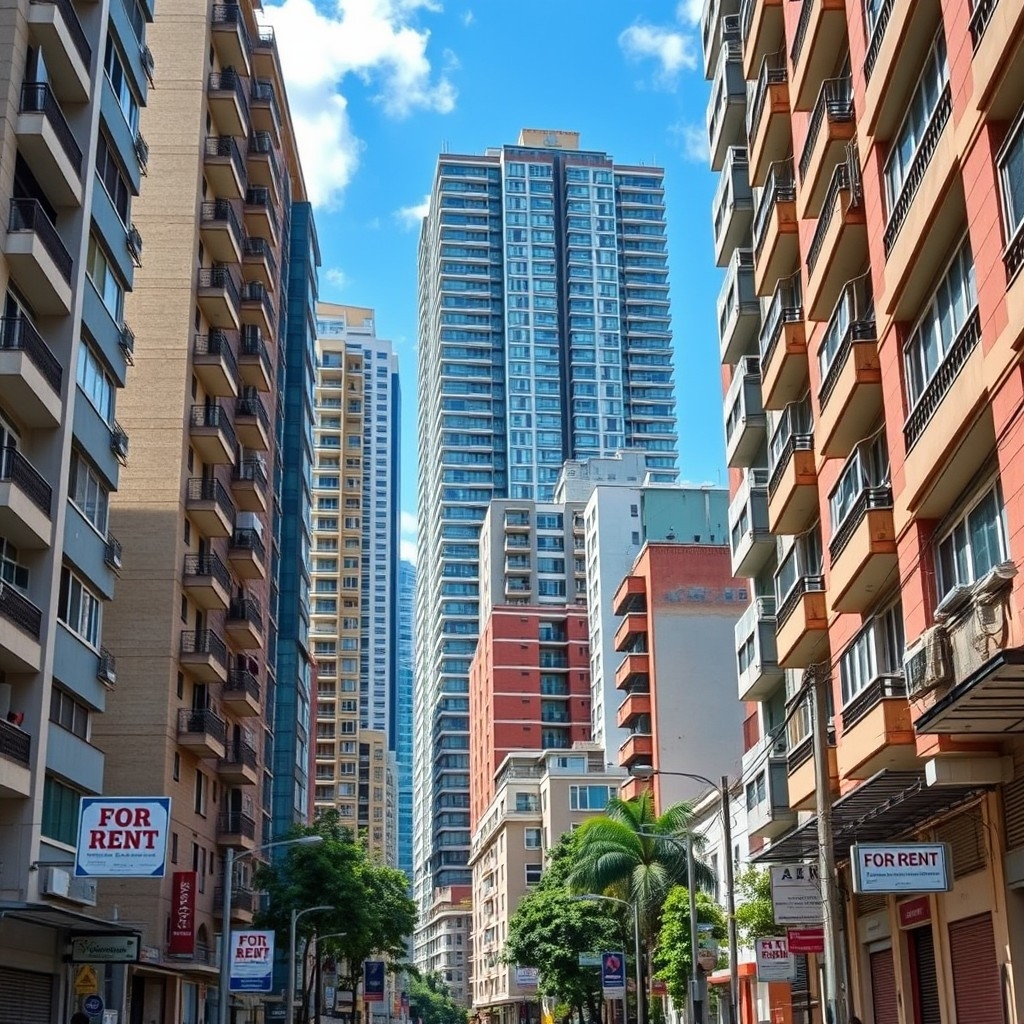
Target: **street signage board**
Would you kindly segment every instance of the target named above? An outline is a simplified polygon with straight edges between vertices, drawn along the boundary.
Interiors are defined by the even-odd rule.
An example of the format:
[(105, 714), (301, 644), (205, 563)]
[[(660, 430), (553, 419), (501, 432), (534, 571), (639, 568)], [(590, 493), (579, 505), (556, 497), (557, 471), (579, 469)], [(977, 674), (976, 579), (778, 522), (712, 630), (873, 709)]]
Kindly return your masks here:
[(809, 928), (787, 928), (787, 936), (790, 953), (795, 954), (820, 954), (824, 952), (824, 927), (813, 927)]
[(71, 941), (71, 963), (134, 963), (140, 960), (140, 940), (138, 935), (75, 935)]
[(266, 930), (231, 931), (229, 967), (229, 990), (233, 992), (257, 992), (270, 993), (273, 988), (274, 931)]
[(930, 922), (932, 917), (931, 910), (931, 900), (929, 896), (923, 895), (899, 902), (896, 907), (899, 926), (902, 929), (914, 928)]
[(624, 999), (626, 990), (626, 959), (624, 954), (620, 952), (603, 952), (601, 965), (602, 977), (602, 994), (605, 999)]
[(364, 983), (363, 996), (364, 1002), (383, 1002), (385, 986), (385, 961), (369, 960), (364, 962)]
[(539, 980), (539, 973), (538, 968), (516, 965), (516, 984), (520, 989), (533, 991), (537, 991)]
[(583, 967), (600, 967), (602, 964), (602, 955), (599, 953), (580, 953), (578, 956), (578, 966)]
[(812, 863), (792, 863), (771, 865), (771, 888), (774, 919), (776, 924), (783, 925), (817, 924), (823, 921), (823, 905), (817, 865)]
[(772, 937), (755, 939), (755, 947), (757, 978), (759, 982), (770, 982), (791, 981), (795, 976), (795, 963), (788, 946), (787, 937)]
[(165, 876), (171, 800), (167, 797), (83, 797), (80, 802), (79, 821), (74, 873), (76, 877), (161, 877)]
[(854, 844), (850, 850), (854, 892), (858, 894), (921, 893), (949, 891), (952, 887), (951, 857), (948, 843), (905, 843), (901, 844)]

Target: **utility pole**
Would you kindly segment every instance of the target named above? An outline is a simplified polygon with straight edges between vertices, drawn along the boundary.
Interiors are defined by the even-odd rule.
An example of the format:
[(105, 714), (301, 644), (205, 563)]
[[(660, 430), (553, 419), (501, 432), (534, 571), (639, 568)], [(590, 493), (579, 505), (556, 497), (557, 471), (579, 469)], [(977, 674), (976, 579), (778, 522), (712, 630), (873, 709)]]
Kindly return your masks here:
[(809, 684), (812, 692), (812, 729), (817, 799), (817, 827), (819, 851), (819, 872), (823, 900), (824, 963), (824, 1008), (826, 1024), (848, 1024), (849, 1013), (848, 992), (845, 976), (845, 958), (842, 946), (843, 910), (837, 886), (832, 827), (832, 798), (829, 769), (828, 718), (828, 687), (832, 683), (829, 662), (822, 662), (805, 670), (804, 681)]
[(722, 775), (721, 780), (721, 802), (723, 817), (723, 835), (726, 857), (727, 918), (729, 954), (730, 988), (728, 1024), (737, 1024), (738, 1018), (739, 987), (737, 926), (735, 912), (734, 864), (731, 825), (731, 807), (728, 776)]

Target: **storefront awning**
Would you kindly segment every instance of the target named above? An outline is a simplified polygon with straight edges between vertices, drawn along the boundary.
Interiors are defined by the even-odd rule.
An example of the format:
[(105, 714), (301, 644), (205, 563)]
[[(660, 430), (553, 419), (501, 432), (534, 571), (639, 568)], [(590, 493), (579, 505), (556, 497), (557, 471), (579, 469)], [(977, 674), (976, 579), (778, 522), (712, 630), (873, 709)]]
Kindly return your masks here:
[(1024, 648), (1008, 648), (1000, 651), (957, 685), (915, 722), (917, 733), (959, 733), (993, 735), (1024, 732)]
[[(833, 826), (834, 854), (837, 861), (848, 860), (850, 846), (856, 843), (891, 841), (912, 832), (931, 818), (948, 811), (983, 791), (983, 786), (927, 786), (923, 773), (882, 771), (838, 799), (833, 806)], [(756, 863), (803, 861), (818, 856), (817, 821), (815, 817), (797, 827), (751, 858)]]
[(41, 903), (32, 903), (17, 901), (0, 901), (0, 924), (4, 919), (9, 919), (74, 933), (92, 934), (129, 935), (138, 934), (138, 929), (88, 915)]

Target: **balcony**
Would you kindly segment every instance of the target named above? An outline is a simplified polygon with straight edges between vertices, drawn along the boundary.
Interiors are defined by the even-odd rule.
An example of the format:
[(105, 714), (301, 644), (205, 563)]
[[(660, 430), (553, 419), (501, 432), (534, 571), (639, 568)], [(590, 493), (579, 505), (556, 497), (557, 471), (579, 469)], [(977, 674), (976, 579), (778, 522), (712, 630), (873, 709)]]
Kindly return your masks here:
[(264, 337), (269, 337), (273, 336), (275, 320), (273, 305), (270, 294), (263, 284), (257, 281), (249, 281), (244, 284), (241, 296), (241, 313), (245, 326), (256, 326)]
[(270, 79), (257, 78), (252, 80), (250, 91), (250, 107), (252, 122), (254, 130), (268, 132), (276, 142), (280, 143), (281, 133), (281, 119), (276, 99), (274, 85)]
[[(808, 735), (790, 749), (787, 755), (787, 782), (790, 806), (793, 811), (812, 811), (816, 808), (817, 789), (812, 737)], [(838, 795), (839, 781), (836, 746), (831, 742), (827, 748), (829, 789), (833, 796)]]
[(1007, 40), (1017, 40), (1024, 20), (1024, 0), (974, 0), (969, 27), (974, 52), (971, 73), (974, 95), (977, 99), (977, 107), (992, 121), (1012, 121), (1020, 108), (1021, 102), (1019, 84), (1024, 78), (1024, 50), (1019, 46), (1007, 46)]
[(228, 561), (236, 575), (241, 579), (250, 580), (255, 579), (266, 580), (266, 553), (265, 546), (259, 531), (253, 528), (236, 528), (232, 534), (228, 552)]
[(819, 390), (819, 414), (816, 432), (817, 442), (824, 456), (845, 458), (862, 438), (866, 437), (882, 412), (882, 388), (874, 308), (870, 292), (870, 275), (866, 275), (847, 284), (831, 316), (818, 352), (818, 360), (821, 383)]
[(801, 669), (821, 660), (827, 660), (828, 648), (827, 612), (823, 576), (819, 574), (800, 575), (778, 607), (776, 638), (779, 666), (785, 669)]
[(793, 73), (792, 93), (794, 110), (803, 111), (809, 110), (824, 80), (839, 63), (847, 48), (845, 0), (802, 0), (800, 12), (790, 51)]
[(68, 102), (85, 103), (89, 96), (89, 80), (92, 55), (91, 46), (71, 0), (31, 0), (27, 14), (29, 34), (32, 42), (44, 51), (48, 76), (58, 97)]
[(254, 73), (268, 78), (275, 73), (280, 74), (280, 66), (275, 34), (273, 27), (268, 25), (259, 25), (258, 34), (254, 41), (252, 54), (254, 65)]
[(73, 261), (56, 228), (36, 199), (11, 198), (9, 209), (9, 218), (4, 245), (11, 276), (29, 304), (38, 315), (67, 315), (71, 308), (71, 279)]
[(40, 609), (11, 584), (4, 582), (0, 586), (0, 670), (7, 672), (30, 672), (39, 670), (41, 663), (41, 649), (40, 640), (42, 613)]
[(278, 234), (277, 216), (274, 207), (271, 191), (266, 187), (257, 185), (250, 185), (246, 192), (243, 211), (246, 229), (251, 236), (269, 239), (276, 242)]
[(220, 693), (221, 702), (224, 707), (240, 717), (253, 717), (261, 714), (262, 706), (260, 684), (254, 672), (241, 668), (232, 668), (229, 673)]
[(82, 202), (82, 152), (56, 98), (49, 84), (27, 82), (22, 86), (20, 108), (16, 128), (19, 152), (38, 181), (45, 183), (46, 194), (57, 207), (79, 207)]
[(245, 459), (235, 467), (231, 483), (232, 494), (237, 508), (242, 511), (265, 513), (267, 509), (267, 493), (268, 481), (266, 465), (263, 459), (258, 457), (251, 457)]
[(757, 338), (760, 321), (760, 306), (754, 287), (754, 264), (752, 251), (748, 249), (739, 249), (734, 251), (728, 266), (718, 300), (718, 318), (721, 360), (723, 364), (732, 365), (738, 363), (743, 356), (757, 353)]
[(205, 317), (214, 328), (238, 330), (240, 324), (239, 317), (239, 289), (234, 275), (230, 268), (225, 266), (214, 266), (210, 268), (201, 268), (197, 275), (197, 301)]
[(630, 735), (620, 747), (618, 761), (620, 766), (628, 768), (634, 764), (651, 764), (653, 757), (653, 737), (648, 733), (635, 733)]
[(826, 192), (831, 182), (834, 167), (846, 157), (847, 148), (857, 134), (854, 113), (852, 78), (848, 76), (827, 80), (822, 84), (810, 116), (798, 167), (801, 186), (798, 197), (799, 213), (800, 218), (815, 218), (820, 215)]
[(764, 56), (750, 94), (746, 124), (749, 156), (749, 176), (751, 186), (762, 187), (772, 163), (785, 159), (792, 149), (787, 61), (783, 52)]
[(614, 638), (614, 650), (623, 651), (636, 641), (646, 638), (648, 629), (647, 615), (632, 613), (625, 615), (616, 630)]
[(911, 711), (903, 675), (879, 675), (844, 706), (840, 715), (842, 729), (837, 746), (837, 768), (842, 778), (867, 779), (884, 770), (911, 770), (920, 769)]
[(244, 394), (235, 401), (235, 426), (239, 442), (250, 450), (268, 451), (271, 431), (269, 416), (261, 399), (255, 394)]
[(865, 612), (876, 603), (886, 584), (894, 577), (897, 567), (897, 550), (894, 525), (892, 489), (886, 486), (864, 488), (840, 521), (835, 525), (829, 547), (831, 569), (829, 594), (833, 610), (840, 612)]
[(612, 609), (614, 615), (621, 616), (631, 612), (647, 612), (647, 592), (646, 581), (641, 577), (627, 574), (621, 582), (612, 599)]
[(256, 844), (256, 823), (254, 819), (245, 813), (236, 811), (219, 814), (217, 821), (216, 841), (219, 846), (227, 846), (246, 849), (254, 849)]
[(214, 46), (220, 59), (219, 63), (225, 67), (238, 67), (248, 71), (250, 54), (252, 47), (250, 36), (241, 7), (237, 4), (213, 4), (211, 18), (211, 33)]
[(782, 50), (784, 42), (783, 0), (741, 0), (739, 13), (743, 55), (744, 78), (754, 80), (765, 56)]
[(20, 548), (39, 549), (48, 547), (50, 543), (52, 505), (52, 491), (50, 486), (18, 449), (10, 445), (0, 449), (0, 534)]
[(243, 250), (243, 275), (247, 281), (254, 281), (262, 285), (265, 290), (270, 290), (274, 288), (279, 279), (276, 261), (270, 244), (266, 239), (258, 237), (249, 237), (245, 239)]
[(227, 678), (227, 648), (222, 638), (210, 629), (199, 631), (185, 631), (181, 634), (179, 658), (181, 666), (194, 679), (199, 682), (224, 682)]
[(636, 723), (638, 719), (645, 717), (649, 720), (651, 713), (651, 697), (649, 692), (634, 692), (628, 694), (618, 708), (617, 713), (617, 727), (627, 729)]
[(50, 429), (60, 424), (62, 410), (61, 389), (63, 373), (61, 364), (30, 320), (23, 316), (0, 317), (0, 396), (29, 427)]
[(768, 471), (764, 469), (749, 469), (744, 472), (742, 481), (730, 503), (728, 512), (733, 576), (741, 578), (755, 578), (775, 551), (775, 541), (768, 528)]
[(0, 799), (29, 797), (32, 793), (31, 754), (31, 736), (16, 725), (0, 719)]
[(212, 329), (209, 334), (195, 334), (193, 342), (193, 372), (202, 385), (204, 391), (209, 397), (237, 397), (239, 372), (234, 352), (231, 345), (231, 333), (221, 329)]
[(209, 709), (191, 709), (185, 708), (178, 711), (178, 745), (201, 757), (214, 757), (221, 758), (225, 755), (226, 733), (225, 721)]
[(772, 295), (781, 278), (791, 276), (797, 266), (798, 254), (797, 222), (795, 204), (796, 189), (791, 160), (785, 160), (771, 165), (755, 214), (752, 232), (754, 251), (756, 293), (760, 296)]
[(273, 366), (263, 334), (256, 325), (245, 325), (242, 332), (241, 345), (238, 362), (241, 381), (247, 388), (254, 388), (259, 392), (267, 392), (271, 390), (274, 378)]
[(224, 198), (211, 201), (203, 201), (200, 206), (200, 227), (203, 246), (216, 263), (235, 264), (241, 261), (244, 232), (240, 221), (232, 203)]
[(223, 785), (230, 786), (249, 786), (256, 785), (259, 779), (259, 768), (256, 750), (243, 741), (235, 741), (228, 744), (225, 754), (218, 762), (218, 775)]
[(868, 258), (866, 220), (861, 188), (859, 165), (855, 146), (850, 149), (848, 159), (835, 168), (807, 253), (807, 284), (805, 304), (808, 319), (820, 321), (828, 319), (847, 282), (863, 272)]
[[(770, 458), (772, 464), (768, 487), (769, 502), (768, 507), (769, 528), (773, 534), (794, 535), (801, 533), (812, 523), (818, 512), (818, 495), (813, 432), (789, 432), (787, 427), (781, 426), (772, 440)], [(782, 433), (789, 434), (782, 440)]]
[(764, 765), (764, 792), (762, 797), (756, 789), (757, 798), (753, 802), (747, 797), (747, 828), (750, 835), (759, 839), (772, 839), (781, 835), (797, 824), (797, 812), (790, 807), (788, 771), (787, 758), (783, 756), (769, 756)]
[(753, 597), (751, 603), (737, 622), (735, 629), (735, 643), (737, 654), (739, 701), (764, 701), (778, 689), (785, 675), (778, 664), (776, 642), (776, 605), (774, 597)]
[(269, 132), (256, 132), (248, 139), (247, 150), (248, 181), (250, 186), (261, 186), (269, 189), (276, 199), (280, 200), (280, 183), (281, 173), (278, 155), (278, 148)]
[[(247, 924), (252, 924), (255, 911), (258, 907), (258, 898), (252, 890), (236, 886), (232, 886), (230, 916), (232, 921)], [(222, 886), (214, 889), (214, 912), (218, 915), (222, 914), (224, 899)]]
[(247, 181), (246, 167), (244, 158), (235, 139), (230, 136), (210, 136), (205, 139), (204, 154), (204, 172), (207, 180), (215, 194), (225, 200), (236, 201), (244, 198)]
[(753, 197), (748, 176), (747, 152), (744, 146), (729, 147), (713, 203), (713, 216), (716, 262), (719, 267), (728, 266), (733, 258), (734, 250), (745, 242), (749, 234), (753, 216)]
[(204, 536), (210, 538), (227, 537), (231, 534), (236, 513), (234, 505), (227, 491), (219, 481), (209, 478), (191, 478), (187, 481), (185, 507), (191, 520)]
[(707, 123), (711, 166), (714, 171), (722, 171), (728, 147), (745, 145), (744, 128), (744, 115), (746, 100), (746, 84), (743, 72), (740, 43), (731, 41), (723, 44), (712, 84), (711, 96), (707, 113)]
[(190, 439), (192, 446), (206, 465), (226, 465), (234, 463), (237, 444), (236, 435), (226, 408), (217, 402), (211, 402), (204, 405), (192, 406), (190, 420)]
[(620, 690), (629, 689), (635, 686), (646, 686), (649, 682), (649, 653), (627, 653), (615, 669), (615, 687)]
[(808, 363), (806, 333), (799, 273), (778, 282), (762, 323), (758, 341), (762, 382), (761, 397), (765, 409), (780, 410), (805, 394), (808, 384)]
[(725, 399), (725, 428), (727, 463), (732, 468), (745, 468), (753, 465), (766, 440), (766, 418), (761, 399), (761, 379), (758, 356), (745, 356), (737, 365)]
[(248, 104), (243, 78), (234, 71), (210, 72), (208, 80), (207, 100), (210, 112), (221, 136), (248, 136)]
[(208, 610), (222, 610), (228, 607), (232, 586), (230, 572), (218, 555), (211, 553), (184, 555), (182, 585), (184, 590), (199, 607)]
[(246, 596), (232, 600), (225, 619), (225, 629), (229, 640), (239, 650), (249, 650), (260, 648), (263, 643), (264, 627), (262, 615), (257, 601)]

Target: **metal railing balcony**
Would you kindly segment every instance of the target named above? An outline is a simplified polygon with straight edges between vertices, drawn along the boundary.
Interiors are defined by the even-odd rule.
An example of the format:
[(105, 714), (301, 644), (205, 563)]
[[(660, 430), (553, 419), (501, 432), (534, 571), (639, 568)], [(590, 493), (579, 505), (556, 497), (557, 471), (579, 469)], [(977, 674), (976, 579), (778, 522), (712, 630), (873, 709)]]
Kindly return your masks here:
[(201, 288), (222, 289), (227, 292), (229, 298), (237, 308), (239, 300), (239, 292), (238, 285), (229, 269), (225, 266), (217, 266), (202, 268), (198, 271), (198, 286)]
[(8, 232), (23, 231), (31, 231), (37, 234), (45, 250), (52, 259), (65, 282), (70, 283), (73, 266), (73, 259), (61, 239), (56, 227), (38, 200), (25, 198), (11, 198)]
[(230, 136), (208, 136), (205, 141), (205, 157), (227, 157), (243, 183), (246, 181), (246, 172), (244, 159), (235, 139)]
[(212, 630), (207, 629), (196, 631), (185, 631), (181, 633), (180, 652), (184, 655), (195, 654), (208, 655), (221, 665), (227, 665), (227, 648), (222, 638)]
[(24, 316), (0, 317), (0, 351), (23, 351), (55, 392), (60, 393), (63, 373), (62, 366), (31, 321)]
[(208, 78), (208, 88), (210, 92), (233, 92), (243, 112), (248, 114), (248, 100), (246, 91), (244, 87), (244, 80), (236, 71), (229, 70), (220, 72), (211, 72)]
[(26, 83), (22, 87), (20, 112), (25, 113), (42, 113), (53, 129), (63, 151), (72, 165), (76, 175), (81, 176), (82, 162), (82, 152), (66, 119), (58, 101), (48, 83)]
[(73, 5), (70, 0), (29, 0), (33, 4), (39, 4), (52, 3), (61, 14), (67, 26), (74, 47), (88, 70), (91, 63), (92, 49), (87, 36)]
[(9, 583), (3, 582), (0, 586), (0, 617), (4, 618), (37, 640), (40, 638), (42, 612), (38, 607)]
[(208, 334), (198, 334), (194, 336), (193, 349), (194, 355), (213, 355), (222, 358), (235, 378), (238, 374), (238, 368), (236, 358), (231, 345), (229, 332), (222, 329), (212, 328)]
[(14, 483), (48, 518), (51, 514), (52, 496), (52, 488), (18, 449), (11, 445), (0, 449), (0, 480)]
[(234, 519), (236, 512), (235, 507), (226, 489), (218, 480), (209, 478), (190, 478), (187, 483), (186, 498), (187, 502), (213, 502), (230, 519)]
[(225, 408), (217, 403), (203, 405), (196, 405), (192, 407), (190, 422), (193, 427), (217, 428), (224, 435), (230, 448), (234, 449), (237, 444), (236, 435), (229, 416)]
[(184, 556), (183, 571), (183, 577), (186, 579), (198, 577), (210, 577), (220, 584), (224, 589), (230, 592), (231, 588), (231, 577), (228, 569), (219, 556), (211, 552), (203, 554), (190, 554)]

